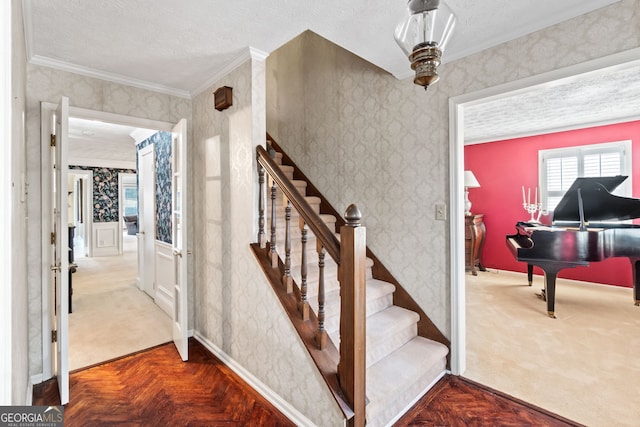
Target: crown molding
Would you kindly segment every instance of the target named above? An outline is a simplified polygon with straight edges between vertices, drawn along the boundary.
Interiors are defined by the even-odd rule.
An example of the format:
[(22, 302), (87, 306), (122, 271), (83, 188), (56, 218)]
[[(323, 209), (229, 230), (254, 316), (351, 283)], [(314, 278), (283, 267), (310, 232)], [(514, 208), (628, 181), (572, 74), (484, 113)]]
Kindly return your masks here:
[(38, 55), (34, 55), (29, 58), (29, 63), (36, 65), (48, 67), (85, 76), (113, 82), (169, 95), (189, 99), (191, 95), (186, 91), (157, 84), (120, 75), (115, 73), (111, 73), (77, 65), (62, 61)]
[(22, 10), (23, 18), (26, 53), (27, 60), (30, 61), (33, 55), (33, 29), (32, 18), (33, 14), (31, 10), (32, 8), (32, 0), (22, 0)]
[(191, 99), (208, 89), (217, 82), (249, 60), (265, 61), (269, 54), (263, 51), (248, 46), (248, 48), (241, 50), (237, 56), (233, 58), (222, 68), (211, 77), (191, 92)]

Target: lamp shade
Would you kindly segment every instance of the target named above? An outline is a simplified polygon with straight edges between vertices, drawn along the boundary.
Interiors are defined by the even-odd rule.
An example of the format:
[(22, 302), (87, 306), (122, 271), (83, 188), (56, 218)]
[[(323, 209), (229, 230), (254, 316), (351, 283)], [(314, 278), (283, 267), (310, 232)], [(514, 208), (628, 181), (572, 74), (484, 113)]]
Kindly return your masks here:
[(467, 188), (476, 188), (480, 187), (480, 185), (478, 181), (474, 175), (472, 171), (464, 171), (464, 187)]

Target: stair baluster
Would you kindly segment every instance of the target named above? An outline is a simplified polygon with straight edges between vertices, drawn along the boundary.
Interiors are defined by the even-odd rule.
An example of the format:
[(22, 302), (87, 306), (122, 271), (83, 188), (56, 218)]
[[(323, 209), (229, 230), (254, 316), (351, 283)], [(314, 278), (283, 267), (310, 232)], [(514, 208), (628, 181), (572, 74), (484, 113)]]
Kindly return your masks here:
[(318, 290), (318, 311), (317, 315), (318, 321), (318, 328), (316, 336), (316, 342), (321, 350), (325, 348), (327, 343), (328, 335), (325, 329), (325, 279), (324, 275), (325, 257), (325, 249), (322, 244), (318, 243), (317, 252), (318, 250), (318, 265), (319, 269)]
[(264, 169), (262, 165), (258, 164), (259, 182), (259, 222), (258, 243), (261, 248), (265, 248), (266, 244), (265, 231), (264, 232), (265, 222), (265, 203), (264, 199), (265, 179), (265, 173)]
[(287, 202), (285, 210), (285, 269), (283, 277), (283, 283), (286, 289), (286, 292), (289, 294), (293, 292), (293, 281), (291, 275), (291, 234), (290, 230), (291, 214), (291, 201), (287, 198), (286, 202)]
[(300, 315), (301, 313), (302, 320), (307, 321), (309, 318), (309, 305), (307, 297), (307, 258), (306, 254), (307, 234), (307, 228), (304, 220), (300, 219), (301, 235), (301, 275), (300, 296), (300, 300), (298, 304)]
[(272, 268), (278, 268), (278, 255), (276, 251), (276, 191), (277, 189), (275, 180), (272, 180), (271, 195), (272, 210), (271, 211), (271, 233), (270, 246), (271, 264)]
[[(299, 257), (296, 248), (291, 254), (287, 236), (278, 249), (294, 259), (291, 264), (301, 261), (299, 292), (286, 293), (283, 284), (287, 263), (291, 274), (291, 266), (287, 260), (281, 263), (275, 250), (261, 250), (258, 243), (252, 244), (253, 250), (278, 297), (304, 342), (320, 349), (310, 351), (345, 417), (346, 425), (357, 427), (387, 425), (393, 413), (398, 413), (446, 368), (447, 340), (391, 275), (371, 254), (375, 264), (368, 269), (365, 229), (360, 225), (361, 215), (356, 206), (351, 205), (344, 214), (344, 222), (335, 210), (320, 200), (324, 214), (319, 214), (317, 191), (295, 167), (285, 154), (276, 155), (273, 149), (276, 142), (270, 141), (269, 151), (257, 146), (257, 161), (264, 170), (268, 186), (273, 180), (272, 195), (272, 248), (276, 248), (275, 186), (285, 198), (287, 209), (294, 208), (299, 216), (301, 252)], [(318, 255), (318, 302), (316, 315), (309, 310), (306, 248), (309, 229), (313, 234)], [(366, 325), (370, 320), (377, 330), (385, 333), (367, 345)], [(334, 262), (325, 265), (326, 253), (337, 265), (337, 282), (333, 275)], [(441, 343), (425, 338), (425, 333), (436, 337)], [(403, 365), (403, 375), (398, 375), (397, 364)], [(340, 234), (336, 236), (335, 220), (338, 219)], [(298, 179), (292, 181), (291, 172), (297, 173)], [(340, 286), (339, 295), (335, 294), (335, 284)], [(290, 220), (287, 220), (287, 234), (290, 234)], [(389, 389), (398, 390), (390, 396)]]

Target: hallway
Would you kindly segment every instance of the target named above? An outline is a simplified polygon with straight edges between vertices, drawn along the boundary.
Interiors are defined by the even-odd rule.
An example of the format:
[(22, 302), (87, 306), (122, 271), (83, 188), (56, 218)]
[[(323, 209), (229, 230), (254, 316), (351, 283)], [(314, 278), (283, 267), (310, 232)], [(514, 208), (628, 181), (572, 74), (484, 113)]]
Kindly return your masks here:
[(147, 294), (137, 288), (136, 284), (137, 264), (137, 246), (136, 237), (124, 234), (123, 255), (104, 257), (76, 257), (75, 261), (78, 266), (77, 272), (73, 274), (73, 311), (69, 316), (69, 367), (71, 371), (158, 345), (172, 340), (171, 318), (160, 309)]

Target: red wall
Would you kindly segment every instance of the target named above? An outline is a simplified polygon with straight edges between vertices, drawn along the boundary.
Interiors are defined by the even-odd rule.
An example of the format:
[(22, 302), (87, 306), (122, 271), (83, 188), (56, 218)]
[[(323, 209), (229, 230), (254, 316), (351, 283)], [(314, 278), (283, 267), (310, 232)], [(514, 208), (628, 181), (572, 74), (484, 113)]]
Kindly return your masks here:
[[(481, 187), (468, 190), (473, 213), (483, 213), (487, 232), (482, 257), (484, 267), (521, 272), (526, 272), (526, 264), (516, 261), (507, 247), (505, 236), (516, 232), (515, 225), (517, 221), (526, 220), (530, 217), (522, 208), (522, 187), (531, 188), (531, 199), (538, 184), (538, 150), (626, 140), (632, 140), (632, 158), (633, 176), (627, 179), (632, 179), (633, 197), (640, 198), (640, 172), (640, 121), (625, 123), (523, 138), (465, 146), (465, 170), (471, 170), (479, 181)], [(627, 258), (614, 258), (594, 263), (587, 267), (568, 268), (560, 272), (559, 277), (629, 287), (633, 287), (631, 266)], [(550, 224), (551, 218), (542, 216), (541, 223)], [(536, 267), (533, 273), (542, 274), (542, 270)]]

